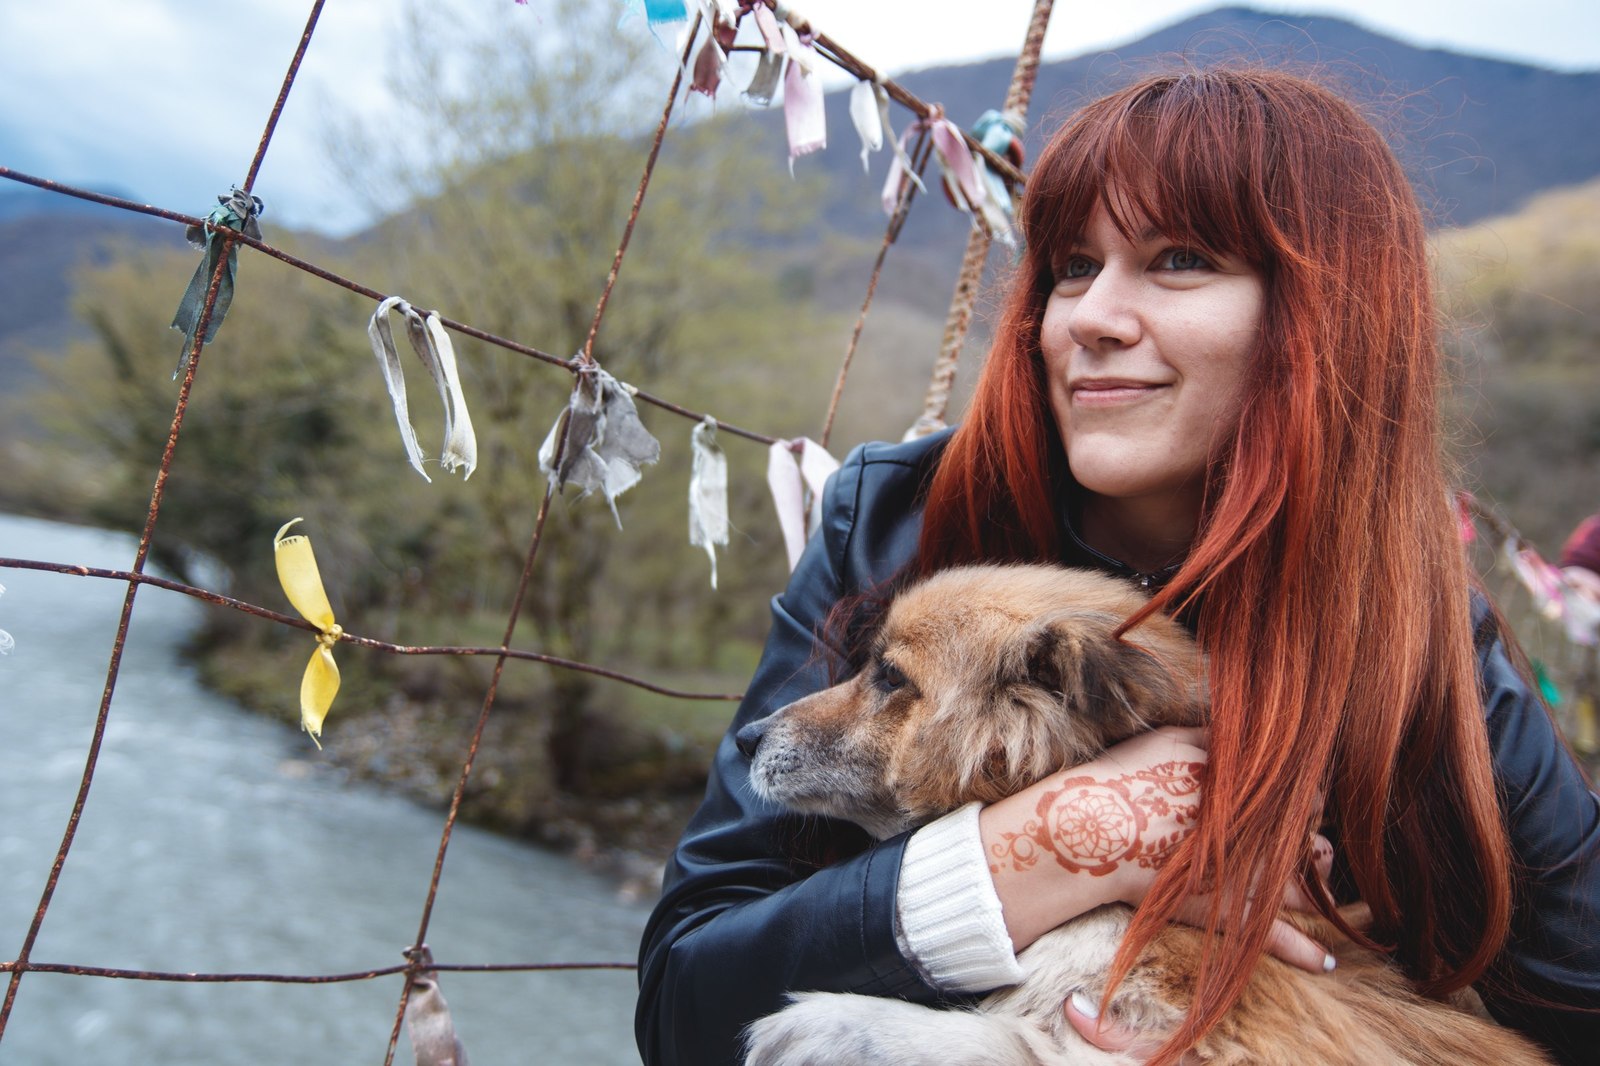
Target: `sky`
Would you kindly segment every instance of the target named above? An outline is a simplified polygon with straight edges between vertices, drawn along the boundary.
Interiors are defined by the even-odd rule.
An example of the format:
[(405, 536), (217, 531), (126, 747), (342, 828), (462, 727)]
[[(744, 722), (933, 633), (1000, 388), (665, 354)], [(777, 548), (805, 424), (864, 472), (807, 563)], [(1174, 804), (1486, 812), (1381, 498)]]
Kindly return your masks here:
[[(307, 0), (0, 0), (0, 158), (0, 165), (70, 184), (119, 187), (126, 195), (174, 210), (200, 214), (244, 174), (311, 8)], [(403, 0), (327, 0), (294, 91), (289, 99), (256, 188), (268, 201), (271, 221), (338, 234), (359, 228), (371, 220), (326, 160), (325, 144), (336, 121), (380, 115), (392, 106), (386, 85)], [(1331, 0), (1318, 4), (1256, 2), (1252, 6), (1280, 13), (1336, 15), (1415, 44), (1572, 70), (1600, 70), (1600, 3), (1590, 0)], [(923, 0), (803, 0), (795, 6), (832, 38), (866, 62), (892, 74), (907, 69), (1014, 54), (1026, 28), (1033, 0), (971, 0), (964, 4)], [(1143, 0), (1123, 3), (1058, 3), (1044, 47), (1047, 59), (1109, 49), (1220, 4), (1220, 0)], [(544, 20), (552, 0), (430, 0), (431, 16), (484, 20)], [(661, 34), (664, 50), (674, 44), (670, 28)], [(626, 0), (591, 0), (615, 5), (622, 16)]]

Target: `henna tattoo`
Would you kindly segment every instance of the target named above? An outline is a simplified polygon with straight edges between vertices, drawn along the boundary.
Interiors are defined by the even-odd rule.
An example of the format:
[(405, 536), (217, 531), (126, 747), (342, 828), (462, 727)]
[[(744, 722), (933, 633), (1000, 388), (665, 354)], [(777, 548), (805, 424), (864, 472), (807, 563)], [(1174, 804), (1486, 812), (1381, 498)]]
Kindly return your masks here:
[[(996, 873), (1007, 861), (1018, 872), (1033, 867), (1046, 852), (1066, 870), (1100, 876), (1111, 874), (1122, 862), (1134, 862), (1143, 868), (1160, 868), (1176, 845), (1192, 831), (1199, 808), (1200, 762), (1172, 761), (1118, 777), (1099, 779), (1089, 776), (1069, 778), (1040, 798), (1036, 818), (1026, 821), (1022, 833), (1008, 832), (990, 850), (999, 863), (990, 865)], [(1172, 827), (1170, 831), (1151, 836), (1152, 820)]]

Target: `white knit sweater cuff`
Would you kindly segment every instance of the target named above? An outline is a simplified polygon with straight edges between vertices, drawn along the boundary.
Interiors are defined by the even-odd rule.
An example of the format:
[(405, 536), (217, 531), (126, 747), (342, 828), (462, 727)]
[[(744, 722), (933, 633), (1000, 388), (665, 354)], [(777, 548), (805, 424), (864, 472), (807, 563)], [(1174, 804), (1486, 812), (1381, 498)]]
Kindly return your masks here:
[(904, 850), (897, 893), (897, 938), (902, 951), (934, 986), (948, 992), (977, 993), (1018, 982), (1022, 977), (983, 852), (978, 817), (982, 804), (973, 802), (921, 828), (910, 837)]

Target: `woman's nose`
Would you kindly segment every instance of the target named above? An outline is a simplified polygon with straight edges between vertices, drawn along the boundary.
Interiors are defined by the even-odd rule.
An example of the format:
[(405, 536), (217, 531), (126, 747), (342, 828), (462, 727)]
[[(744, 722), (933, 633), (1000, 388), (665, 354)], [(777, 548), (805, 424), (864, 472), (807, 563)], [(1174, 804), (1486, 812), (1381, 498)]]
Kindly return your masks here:
[(1108, 268), (1097, 275), (1074, 303), (1067, 324), (1069, 333), (1074, 343), (1083, 348), (1093, 350), (1111, 347), (1127, 347), (1139, 340), (1141, 327), (1137, 303), (1137, 281)]

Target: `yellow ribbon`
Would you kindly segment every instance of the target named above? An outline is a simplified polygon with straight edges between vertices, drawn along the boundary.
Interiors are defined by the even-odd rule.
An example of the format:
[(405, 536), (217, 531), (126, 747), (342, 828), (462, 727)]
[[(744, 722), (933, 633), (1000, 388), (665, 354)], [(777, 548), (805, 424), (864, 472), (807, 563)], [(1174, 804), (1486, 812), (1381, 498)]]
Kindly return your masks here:
[(280, 528), (274, 539), (275, 561), (278, 576), (287, 598), (301, 616), (318, 628), (317, 646), (308, 662), (300, 687), (301, 723), (320, 749), (320, 735), (324, 719), (338, 691), (341, 678), (330, 649), (342, 638), (342, 628), (335, 622), (333, 612), (324, 589), (309, 538), (303, 535), (284, 536), (290, 528), (304, 519), (297, 517)]

